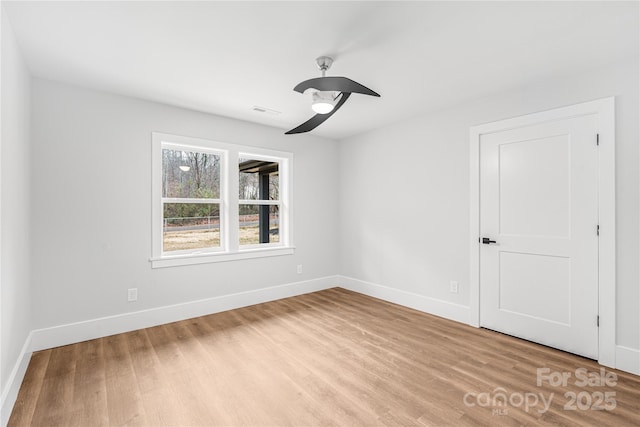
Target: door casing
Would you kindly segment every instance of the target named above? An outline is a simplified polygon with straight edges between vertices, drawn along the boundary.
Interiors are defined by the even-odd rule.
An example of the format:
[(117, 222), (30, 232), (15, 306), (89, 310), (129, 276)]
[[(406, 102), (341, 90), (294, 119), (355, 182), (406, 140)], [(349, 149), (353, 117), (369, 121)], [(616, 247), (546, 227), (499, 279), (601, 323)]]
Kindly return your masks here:
[(598, 248), (598, 280), (599, 286), (598, 295), (599, 327), (598, 362), (604, 366), (615, 367), (616, 306), (615, 202), (615, 97), (610, 97), (508, 119), (470, 127), (470, 256), (470, 313), (469, 324), (475, 327), (480, 327), (480, 167), (480, 139), (481, 135), (583, 115), (596, 114), (598, 139), (594, 138), (593, 144), (598, 144), (598, 194), (599, 237)]

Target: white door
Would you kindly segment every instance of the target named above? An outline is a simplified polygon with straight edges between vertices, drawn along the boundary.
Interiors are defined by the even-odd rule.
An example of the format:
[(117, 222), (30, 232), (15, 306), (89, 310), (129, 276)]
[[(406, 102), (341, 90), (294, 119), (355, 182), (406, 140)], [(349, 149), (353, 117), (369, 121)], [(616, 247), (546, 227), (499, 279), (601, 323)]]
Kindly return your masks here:
[(481, 326), (591, 358), (598, 358), (598, 234), (598, 149), (596, 143), (596, 125), (597, 115), (593, 114), (538, 124), (482, 135), (480, 141), (480, 235), (488, 241), (480, 246), (480, 322)]

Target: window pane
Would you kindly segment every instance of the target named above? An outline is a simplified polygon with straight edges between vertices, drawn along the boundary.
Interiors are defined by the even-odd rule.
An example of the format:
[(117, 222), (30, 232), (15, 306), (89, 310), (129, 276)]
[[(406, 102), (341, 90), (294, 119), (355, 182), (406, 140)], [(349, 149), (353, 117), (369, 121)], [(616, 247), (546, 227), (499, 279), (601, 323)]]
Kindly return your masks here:
[(163, 197), (182, 198), (220, 198), (220, 155), (197, 152), (163, 149), (163, 163), (162, 167), (163, 179)]
[(279, 206), (267, 205), (253, 205), (241, 204), (239, 207), (239, 223), (240, 227), (239, 234), (240, 245), (251, 245), (263, 243), (276, 243), (280, 241), (279, 226)]
[(163, 249), (165, 252), (182, 250), (212, 248), (220, 246), (220, 225), (219, 204), (197, 204), (175, 203), (164, 203), (163, 228)]
[(248, 158), (239, 158), (239, 200), (279, 200), (279, 162), (257, 160)]

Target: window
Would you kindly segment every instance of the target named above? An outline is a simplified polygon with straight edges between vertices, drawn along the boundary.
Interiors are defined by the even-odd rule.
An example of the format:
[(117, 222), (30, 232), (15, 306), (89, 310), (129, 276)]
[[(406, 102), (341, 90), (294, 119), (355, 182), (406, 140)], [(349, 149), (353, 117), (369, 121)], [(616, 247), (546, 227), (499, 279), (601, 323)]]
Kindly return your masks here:
[(291, 254), (293, 250), (291, 230), (290, 173), (292, 154), (283, 152), (158, 133), (152, 133), (153, 216), (152, 267), (163, 267), (258, 257)]
[(279, 243), (279, 214), (281, 210), (279, 192), (279, 162), (272, 159), (261, 159), (240, 157), (238, 166), (239, 170), (239, 204), (240, 246), (273, 243)]
[(220, 188), (220, 160), (223, 153), (208, 151), (203, 149), (182, 147), (171, 144), (163, 144), (162, 151), (162, 213), (163, 228), (162, 249), (163, 253), (190, 253), (194, 250), (216, 251), (220, 249), (220, 209), (221, 205)]

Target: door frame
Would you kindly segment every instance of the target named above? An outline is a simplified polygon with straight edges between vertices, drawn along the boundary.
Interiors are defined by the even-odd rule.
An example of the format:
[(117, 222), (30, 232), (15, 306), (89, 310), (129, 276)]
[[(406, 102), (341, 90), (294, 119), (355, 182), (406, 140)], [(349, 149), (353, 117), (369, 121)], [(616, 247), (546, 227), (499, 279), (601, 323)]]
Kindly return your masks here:
[[(615, 189), (615, 97), (609, 97), (592, 101), (470, 127), (470, 283), (470, 312), (469, 325), (480, 328), (480, 155), (480, 139), (483, 135), (515, 128), (592, 114), (597, 116), (597, 133), (599, 137), (598, 164), (598, 210), (599, 222), (598, 261), (598, 301), (599, 318), (598, 341), (598, 362), (604, 366), (615, 367), (616, 333), (616, 290)], [(597, 143), (595, 134), (593, 144)]]

